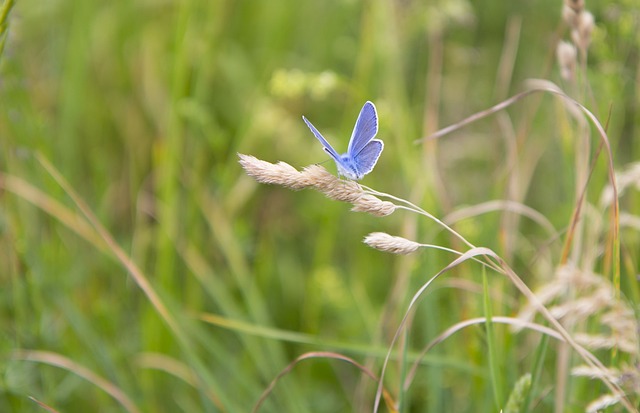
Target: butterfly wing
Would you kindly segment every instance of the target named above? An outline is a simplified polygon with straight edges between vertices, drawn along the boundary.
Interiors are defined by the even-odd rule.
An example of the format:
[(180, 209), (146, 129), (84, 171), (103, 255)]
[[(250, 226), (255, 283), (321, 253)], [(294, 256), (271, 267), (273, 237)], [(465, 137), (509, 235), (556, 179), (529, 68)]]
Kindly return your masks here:
[(372, 171), (380, 156), (384, 148), (384, 144), (381, 140), (375, 139), (369, 141), (354, 158), (355, 166), (357, 170), (358, 179), (361, 179), (365, 175)]
[(354, 127), (348, 148), (348, 154), (353, 157), (357, 156), (375, 136), (378, 130), (378, 122), (376, 109), (373, 103), (369, 101), (367, 101), (362, 108)]
[(319, 140), (323, 146), (325, 151), (337, 162), (341, 162), (340, 156), (338, 154), (328, 142), (312, 124), (303, 116), (302, 117), (304, 121), (315, 136)]

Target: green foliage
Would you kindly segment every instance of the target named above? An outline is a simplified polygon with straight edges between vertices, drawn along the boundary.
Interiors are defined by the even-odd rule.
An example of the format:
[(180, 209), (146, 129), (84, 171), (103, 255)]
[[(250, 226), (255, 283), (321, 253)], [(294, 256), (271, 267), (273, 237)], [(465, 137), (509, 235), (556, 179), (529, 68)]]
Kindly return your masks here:
[[(593, 5), (597, 24), (587, 66), (575, 85), (560, 79), (554, 59), (557, 37), (570, 38), (561, 23), (561, 2), (377, 1), (336, 0), (327, 2), (201, 0), (3, 1), (0, 15), (0, 411), (36, 411), (38, 401), (60, 412), (113, 411), (250, 411), (273, 380), (300, 355), (311, 350), (342, 353), (378, 376), (384, 355), (415, 291), (456, 257), (440, 250), (425, 250), (403, 258), (373, 250), (362, 243), (364, 235), (378, 230), (465, 252), (466, 246), (432, 222), (400, 210), (385, 219), (348, 211), (349, 207), (316, 193), (256, 184), (238, 165), (237, 152), (301, 167), (328, 159), (300, 118), (305, 114), (342, 152), (364, 100), (376, 103), (385, 152), (363, 184), (408, 200), (443, 220), (455, 211), (496, 199), (510, 199), (534, 208), (556, 231), (550, 235), (541, 224), (499, 208), (451, 224), (475, 245), (493, 249), (513, 267), (532, 289), (549, 284), (561, 260), (585, 165), (590, 166), (600, 141), (593, 129), (587, 138), (566, 105), (549, 95), (536, 95), (447, 136), (419, 144), (413, 142), (523, 90), (525, 78), (549, 78), (592, 111), (607, 128), (617, 169), (637, 159), (638, 23), (633, 1)], [(517, 332), (497, 323), (460, 329), (419, 359), (420, 350), (450, 327), (473, 317), (515, 315), (527, 300), (489, 267), (484, 291), (480, 264), (468, 261), (446, 273), (422, 297), (384, 378), (384, 387), (404, 411), (495, 411), (495, 404), (531, 370), (534, 376), (516, 405), (547, 412), (554, 407), (560, 344), (527, 329)], [(588, 224), (580, 229), (571, 250), (571, 261), (614, 282), (619, 299), (634, 309), (640, 296), (635, 278), (638, 265), (637, 190), (631, 182), (620, 200), (629, 223), (622, 231), (619, 286), (610, 262), (611, 209), (599, 203), (609, 179), (604, 151), (595, 162), (583, 208)], [(295, 364), (276, 384), (259, 411), (371, 411), (377, 383), (352, 364), (320, 357)], [(566, 411), (581, 411), (607, 387), (566, 373), (563, 386)], [(593, 352), (606, 364), (623, 370), (637, 361), (634, 354), (608, 349)], [(572, 327), (596, 334), (605, 328), (596, 318)], [(410, 389), (402, 388), (411, 363), (421, 360)], [(545, 351), (535, 353), (542, 339)]]

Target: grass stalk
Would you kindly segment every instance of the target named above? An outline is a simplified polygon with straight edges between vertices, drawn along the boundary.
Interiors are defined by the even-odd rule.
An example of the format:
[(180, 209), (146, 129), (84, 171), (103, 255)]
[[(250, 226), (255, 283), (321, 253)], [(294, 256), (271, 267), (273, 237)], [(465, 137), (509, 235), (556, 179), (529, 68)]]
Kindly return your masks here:
[(484, 295), (483, 304), (486, 321), (485, 324), (488, 352), (488, 360), (494, 398), (495, 407), (498, 410), (502, 409), (505, 399), (503, 391), (504, 387), (503, 370), (499, 363), (500, 358), (497, 348), (497, 344), (495, 340), (495, 335), (492, 318), (492, 301), (490, 297), (486, 270), (483, 266), (482, 272)]

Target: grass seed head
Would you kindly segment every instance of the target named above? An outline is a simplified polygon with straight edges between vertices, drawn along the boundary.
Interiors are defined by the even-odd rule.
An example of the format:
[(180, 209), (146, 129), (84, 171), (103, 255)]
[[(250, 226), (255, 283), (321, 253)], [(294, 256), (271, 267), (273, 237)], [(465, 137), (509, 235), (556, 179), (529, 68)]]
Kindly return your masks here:
[(396, 254), (408, 254), (416, 251), (421, 245), (413, 241), (408, 240), (404, 238), (390, 235), (382, 232), (375, 232), (368, 235), (364, 238), (364, 243), (371, 247), (379, 250)]
[(349, 203), (353, 205), (352, 211), (369, 213), (375, 216), (386, 216), (395, 211), (396, 207), (392, 202), (382, 200), (373, 195), (366, 193), (360, 185), (353, 181), (339, 179), (324, 168), (318, 165), (311, 165), (299, 171), (287, 163), (281, 162), (275, 164), (261, 160), (249, 155), (239, 154), (240, 162), (247, 174), (261, 183), (280, 185), (295, 190), (307, 188), (315, 188), (329, 198), (338, 201)]
[(261, 183), (280, 185), (295, 190), (301, 190), (309, 185), (303, 178), (302, 174), (289, 164), (282, 162), (275, 164), (261, 160), (249, 155), (239, 154), (241, 166), (245, 169), (246, 173)]
[(578, 20), (579, 12), (565, 2), (562, 9), (562, 16), (563, 20), (569, 27), (573, 28), (577, 26)]
[(592, 39), (592, 33), (594, 29), (595, 25), (595, 21), (593, 16), (589, 11), (584, 11), (579, 14), (577, 19), (577, 23), (571, 32), (572, 39), (575, 44), (582, 50), (586, 50), (590, 44)]
[(351, 211), (358, 212), (366, 212), (372, 214), (372, 215), (381, 217), (389, 215), (395, 211), (396, 205), (391, 202), (387, 201), (383, 201), (376, 197), (369, 194), (365, 194), (353, 202), (354, 206)]
[(562, 78), (567, 81), (571, 81), (575, 79), (575, 73), (577, 61), (577, 52), (576, 47), (572, 44), (566, 41), (562, 41), (557, 45), (556, 53), (558, 61), (560, 68)]
[(569, 7), (578, 13), (584, 10), (585, 5), (585, 1), (583, 0), (565, 0), (564, 3), (565, 6)]

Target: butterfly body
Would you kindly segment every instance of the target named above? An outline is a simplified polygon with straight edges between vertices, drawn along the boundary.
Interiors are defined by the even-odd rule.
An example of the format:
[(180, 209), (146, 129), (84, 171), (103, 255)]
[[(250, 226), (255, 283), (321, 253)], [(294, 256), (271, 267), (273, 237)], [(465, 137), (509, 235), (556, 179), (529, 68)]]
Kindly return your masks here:
[(340, 155), (340, 162), (336, 162), (338, 169), (340, 175), (345, 176), (349, 178), (355, 180), (359, 180), (365, 175), (359, 171), (357, 162), (347, 153)]
[(337, 166), (339, 174), (353, 180), (359, 180), (372, 171), (384, 147), (383, 141), (374, 138), (378, 129), (377, 115), (375, 107), (372, 102), (367, 101), (364, 105), (357, 119), (349, 144), (347, 152), (340, 156), (313, 125), (303, 116), (303, 119), (312, 132), (321, 143), (324, 149), (334, 160)]

